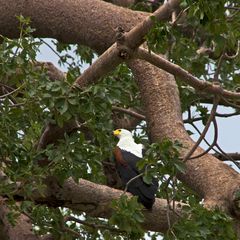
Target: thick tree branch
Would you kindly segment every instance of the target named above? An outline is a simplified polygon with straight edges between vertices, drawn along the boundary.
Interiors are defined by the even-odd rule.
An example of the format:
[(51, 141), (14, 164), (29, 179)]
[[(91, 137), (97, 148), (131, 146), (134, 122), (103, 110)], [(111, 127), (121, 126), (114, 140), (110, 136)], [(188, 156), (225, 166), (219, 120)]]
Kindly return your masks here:
[[(151, 141), (158, 141), (167, 137), (172, 140), (179, 140), (184, 146), (181, 151), (182, 156), (185, 156), (187, 153), (195, 144), (189, 136), (183, 126), (178, 92), (176, 84), (172, 76), (146, 63), (134, 60), (136, 61), (131, 62), (130, 66), (140, 87), (141, 94), (146, 110), (146, 116), (151, 135)], [(217, 206), (223, 209), (227, 212), (231, 212), (234, 206), (233, 197), (235, 191), (239, 188), (240, 180), (238, 173), (209, 154), (208, 154), (196, 159), (187, 161), (185, 164), (186, 166), (184, 174), (178, 174), (177, 177), (185, 183), (202, 197), (205, 199), (206, 206), (211, 207)], [(200, 148), (197, 148), (195, 154), (198, 155), (205, 151)], [(150, 79), (149, 74), (156, 77)], [(223, 199), (223, 194), (227, 197)], [(217, 177), (219, 181), (215, 181)]]
[[(121, 63), (131, 58), (134, 50), (140, 46), (144, 41), (144, 37), (154, 25), (153, 17), (159, 21), (168, 19), (170, 15), (179, 4), (179, 0), (170, 0), (163, 5), (155, 12), (128, 32), (122, 35), (120, 39), (117, 38), (117, 43), (114, 44), (103, 53), (80, 77), (76, 79), (74, 85), (82, 88), (97, 81), (102, 77), (103, 77), (118, 66)], [(119, 34), (118, 32), (115, 33)]]
[[(93, 183), (83, 179), (80, 179), (78, 184), (73, 179), (69, 179), (64, 182), (63, 186), (59, 186), (57, 182), (54, 178), (49, 178), (47, 182), (48, 189), (44, 198), (36, 192), (32, 197), (39, 203), (45, 203), (51, 206), (61, 206), (66, 207), (78, 212), (84, 212), (88, 215), (94, 217), (98, 217), (109, 218), (111, 215), (111, 203), (113, 199), (118, 199), (123, 193), (123, 191), (114, 189), (106, 186)], [(155, 203), (154, 203), (152, 211), (144, 210), (145, 221), (144, 224), (144, 228), (148, 230), (161, 232), (165, 232), (169, 228), (166, 217), (168, 206), (167, 200), (157, 198)], [(173, 224), (179, 217), (182, 213), (181, 207), (184, 205), (177, 202), (175, 202), (175, 209), (176, 213), (170, 212), (171, 223)], [(132, 194), (125, 193), (129, 196)]]
[(185, 82), (194, 88), (199, 91), (202, 91), (214, 94), (218, 94), (228, 98), (235, 98), (240, 99), (240, 93), (236, 92), (232, 92), (227, 90), (224, 90), (221, 86), (217, 85), (213, 85), (212, 83), (202, 80), (200, 80), (192, 75), (192, 74), (183, 69), (179, 66), (170, 62), (162, 57), (152, 52), (151, 53), (143, 48), (139, 48), (136, 53), (136, 57), (145, 60), (162, 69), (176, 76), (181, 78), (181, 80)]
[[(80, 43), (88, 46), (99, 53), (104, 52), (109, 46), (115, 42), (115, 35), (113, 32), (119, 25), (124, 26), (124, 30), (128, 31), (140, 21), (144, 20), (145, 17), (149, 16), (149, 13), (139, 12), (116, 6), (100, 0), (93, 0), (89, 1), (83, 0), (69, 0), (61, 1), (57, 0), (47, 1), (43, 0), (37, 1), (29, 0), (26, 8), (26, 2), (22, 0), (0, 0), (0, 32), (1, 34), (10, 38), (19, 38), (19, 33), (18, 22), (16, 16), (22, 15), (31, 18), (32, 25), (36, 30), (33, 34), (38, 37), (48, 37), (57, 39), (62, 42), (67, 43)], [(105, 24), (95, 24), (98, 23), (104, 23)], [(64, 8), (64, 15), (62, 14)], [(84, 32), (88, 34), (81, 34)]]

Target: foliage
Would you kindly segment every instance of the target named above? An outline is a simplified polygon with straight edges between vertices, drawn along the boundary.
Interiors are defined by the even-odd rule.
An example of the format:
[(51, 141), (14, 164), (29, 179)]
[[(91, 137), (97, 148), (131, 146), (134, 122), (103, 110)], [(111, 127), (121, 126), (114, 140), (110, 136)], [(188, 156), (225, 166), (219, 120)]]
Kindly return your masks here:
[(144, 217), (142, 212), (143, 206), (137, 201), (137, 197), (133, 197), (129, 199), (126, 195), (122, 195), (119, 199), (112, 202), (112, 207), (114, 210), (113, 214), (110, 219), (109, 222), (118, 226), (120, 229), (125, 231), (130, 239), (138, 239), (142, 237), (144, 232), (142, 229), (141, 225), (144, 221)]
[[(124, 65), (119, 66), (114, 72), (98, 84), (85, 88), (83, 92), (76, 88), (70, 87), (80, 72), (77, 68), (79, 61), (90, 63), (93, 55), (88, 49), (78, 46), (75, 51), (84, 56), (75, 62), (67, 52), (73, 48), (68, 45), (58, 45), (58, 50), (65, 53), (65, 57), (60, 58), (61, 64), (67, 64), (69, 69), (66, 80), (54, 81), (48, 77), (47, 69), (42, 66), (35, 68), (32, 63), (36, 61), (36, 55), (40, 46), (45, 41), (39, 41), (30, 35), (35, 30), (30, 27), (30, 19), (26, 19), (21, 16), (19, 17), (21, 32), (20, 39), (12, 40), (2, 36), (2, 43), (0, 47), (0, 73), (4, 86), (17, 87), (17, 91), (2, 100), (0, 104), (1, 114), (0, 151), (0, 158), (6, 161), (11, 160), (11, 164), (5, 166), (4, 171), (11, 182), (0, 182), (0, 192), (12, 199), (16, 186), (15, 182), (21, 182), (21, 190), (30, 198), (33, 191), (37, 190), (41, 193), (45, 191), (44, 178), (50, 174), (56, 176), (60, 184), (70, 176), (76, 181), (80, 178), (88, 179), (94, 182), (105, 182), (101, 161), (109, 156), (109, 152), (112, 152), (114, 142), (111, 133), (113, 129), (111, 114), (111, 109), (113, 105), (125, 107), (140, 105), (138, 90), (129, 69)], [(24, 212), (30, 215), (34, 222), (36, 231), (40, 234), (51, 232), (58, 239), (72, 239), (71, 235), (61, 232), (63, 217), (68, 213), (59, 209), (54, 210), (46, 206), (36, 205), (29, 201), (24, 201), (20, 209), (12, 201), (13, 207), (8, 216), (12, 223), (17, 214)], [(41, 136), (45, 123), (56, 124), (61, 127), (72, 118), (91, 131), (91, 138), (87, 137), (80, 131), (71, 134), (67, 134), (54, 145), (50, 143), (46, 149), (36, 150), (37, 139)], [(87, 228), (81, 227), (83, 234), (88, 239), (105, 236), (106, 240), (110, 231), (93, 232)], [(136, 222), (140, 221), (142, 216), (140, 212), (141, 206), (134, 200), (128, 204), (133, 213), (136, 206)], [(45, 167), (40, 167), (37, 163), (46, 157), (50, 163)], [(130, 235), (139, 235), (138, 231), (133, 231)], [(77, 230), (80, 226), (71, 226), (73, 230)]]
[[(237, 6), (237, 1), (227, 1), (223, 0), (219, 1), (195, 0), (195, 1), (182, 0), (181, 3), (183, 10), (178, 12), (177, 19), (179, 24), (173, 23), (165, 23), (157, 21), (154, 17), (152, 19), (155, 25), (148, 34), (146, 38), (150, 50), (164, 54), (173, 62), (179, 65), (199, 78), (209, 81), (213, 80), (213, 75), (217, 67), (220, 56), (226, 53), (232, 57), (236, 53), (238, 48), (240, 21), (239, 15), (235, 10), (231, 10), (231, 7)], [(225, 58), (219, 72), (219, 78), (224, 88), (233, 90), (239, 88), (239, 74), (240, 60), (239, 55), (232, 59)], [(200, 98), (197, 94), (195, 90), (188, 87), (179, 79), (178, 80), (182, 105), (182, 110), (185, 111), (187, 107), (198, 103)], [(212, 50), (212, 54), (201, 54), (201, 48)], [(230, 9), (227, 8), (229, 5)]]
[[(111, 134), (114, 127), (112, 112), (112, 106), (141, 109), (142, 105), (138, 88), (130, 71), (124, 63), (98, 83), (81, 90), (71, 87), (81, 72), (80, 66), (93, 63), (96, 52), (84, 46), (64, 44), (54, 41), (55, 51), (59, 58), (59, 64), (68, 68), (66, 78), (56, 82), (48, 77), (48, 70), (42, 66), (35, 67), (37, 53), (44, 40), (33, 38), (30, 19), (19, 16), (20, 38), (11, 40), (1, 35), (0, 56), (0, 79), (1, 89), (5, 88), (12, 93), (0, 99), (0, 149), (1, 166), (10, 182), (0, 181), (0, 194), (9, 197), (9, 204), (11, 211), (8, 216), (11, 223), (15, 223), (16, 216), (21, 213), (29, 214), (33, 222), (35, 231), (39, 234), (53, 233), (56, 239), (142, 239), (144, 232), (141, 225), (144, 220), (141, 206), (135, 197), (129, 198), (125, 195), (112, 203), (113, 215), (109, 221), (98, 218), (83, 217), (87, 222), (105, 225), (106, 229), (95, 229), (72, 222), (67, 225), (68, 228), (79, 233), (79, 237), (74, 236), (70, 233), (62, 230), (63, 218), (73, 213), (69, 210), (58, 208), (54, 209), (44, 205), (36, 205), (30, 201), (23, 201), (21, 206), (16, 205), (13, 197), (16, 188), (17, 182), (21, 182), (21, 189), (27, 197), (31, 197), (32, 191), (37, 190), (42, 194), (45, 189), (44, 178), (50, 174), (56, 176), (60, 185), (70, 176), (77, 182), (80, 177), (98, 183), (105, 183), (106, 179), (102, 169), (102, 161), (110, 157), (115, 143)], [(230, 10), (226, 10), (226, 5), (233, 6), (235, 1), (212, 1), (200, 0), (194, 1), (182, 0), (181, 5), (184, 10), (181, 25), (158, 22), (153, 18), (155, 25), (146, 38), (150, 50), (167, 55), (171, 61), (181, 66), (200, 78), (211, 81), (220, 57), (223, 51), (229, 55), (235, 55), (239, 38), (240, 20), (239, 16)], [(180, 201), (190, 204), (191, 208), (185, 210), (189, 217), (181, 220), (165, 235), (163, 239), (236, 239), (233, 232), (231, 219), (219, 211), (207, 211), (199, 204), (200, 200), (189, 188), (175, 179), (175, 175), (184, 173), (186, 167), (180, 160), (179, 150), (184, 147), (178, 142), (173, 142), (166, 139), (159, 143), (153, 143), (148, 146), (144, 159), (139, 163), (139, 169), (144, 172), (144, 179), (145, 183), (151, 183), (153, 177), (158, 177), (160, 186), (157, 196), (165, 198), (171, 201)], [(50, 124), (62, 127), (70, 120), (77, 121), (80, 126), (88, 129), (90, 136), (79, 130), (74, 132), (66, 133), (56, 144), (50, 144), (44, 149), (35, 148), (46, 124)], [(219, 75), (222, 85), (228, 89), (234, 89), (240, 86), (239, 68), (240, 60), (238, 55), (235, 59), (224, 59)], [(182, 108), (184, 112), (191, 106), (196, 106), (196, 110), (205, 124), (208, 115), (207, 109), (201, 105), (201, 97), (197, 96), (196, 91), (182, 83), (181, 79), (178, 79)], [(146, 122), (141, 122), (135, 130), (139, 143), (146, 135)], [(155, 7), (149, 5), (149, 1), (142, 1), (133, 9), (152, 11)], [(196, 53), (202, 46), (213, 49), (215, 53), (213, 57)], [(46, 167), (40, 167), (37, 163), (46, 158), (50, 161)], [(152, 239), (156, 239), (159, 233), (149, 233)], [(120, 113), (114, 113), (119, 117), (128, 118), (126, 114)], [(118, 231), (113, 234), (109, 226)]]
[(165, 235), (164, 240), (176, 239), (176, 235), (179, 240), (183, 239), (186, 240), (194, 239), (199, 240), (209, 239), (216, 240), (221, 239), (232, 240), (236, 240), (237, 238), (234, 231), (233, 226), (232, 219), (221, 211), (217, 210), (210, 211), (202, 206), (198, 205), (196, 206), (192, 206), (191, 208), (187, 207), (186, 211), (187, 215), (181, 219), (178, 223), (174, 224), (173, 231), (169, 230), (167, 234)]
[(184, 165), (179, 159), (179, 151), (182, 146), (178, 141), (174, 142), (171, 141), (167, 139), (166, 139), (159, 143), (154, 143), (150, 145), (149, 146), (144, 156), (143, 160), (139, 161), (138, 166), (140, 170), (144, 169), (145, 168), (144, 176), (143, 178), (146, 183), (151, 183), (152, 179), (152, 177), (157, 176), (160, 181), (162, 180), (165, 175), (175, 176), (177, 172), (184, 172)]

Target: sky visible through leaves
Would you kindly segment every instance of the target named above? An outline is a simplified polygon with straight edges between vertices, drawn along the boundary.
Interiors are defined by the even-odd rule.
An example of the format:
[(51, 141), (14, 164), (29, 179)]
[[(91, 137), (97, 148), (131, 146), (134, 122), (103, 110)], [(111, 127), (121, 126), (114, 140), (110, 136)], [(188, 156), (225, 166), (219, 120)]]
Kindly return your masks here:
[[(219, 137), (218, 142), (220, 146), (226, 152), (239, 152), (239, 144), (240, 124), (240, 116), (234, 116), (229, 118), (218, 118), (217, 116), (217, 120), (219, 131)], [(63, 66), (59, 66), (58, 62), (59, 58), (49, 47), (44, 44), (40, 48), (40, 52), (36, 58), (40, 61), (50, 61), (58, 67), (63, 71), (67, 71), (67, 65)], [(233, 112), (232, 107), (226, 107), (218, 106), (218, 113), (229, 113)], [(186, 124), (186, 128), (194, 133), (191, 137), (195, 140), (197, 140), (199, 136), (189, 124)], [(211, 127), (207, 134), (207, 140), (211, 143), (213, 136), (213, 130)], [(200, 122), (195, 123), (201, 131), (204, 127)], [(50, 39), (45, 41), (49, 44), (54, 48), (54, 45), (52, 44)], [(89, 66), (83, 63), (82, 71)], [(210, 111), (211, 105), (205, 103), (205, 105)], [(202, 148), (206, 148), (206, 143), (201, 143)], [(184, 113), (183, 116), (185, 118), (188, 116)], [(194, 115), (194, 108), (193, 113)]]
[[(217, 119), (219, 134), (218, 141), (219, 145), (225, 152), (230, 153), (239, 152), (239, 141), (238, 137), (240, 133), (240, 116), (234, 116), (229, 118), (215, 118)], [(40, 52), (37, 56), (37, 60), (42, 61), (49, 61), (59, 68), (63, 71), (67, 71), (67, 65), (61, 67), (58, 63), (59, 58), (47, 45), (43, 44), (40, 48)], [(198, 139), (199, 135), (190, 124), (185, 124), (186, 128), (193, 133), (191, 136), (195, 141)], [(234, 110), (230, 107), (218, 106), (218, 113), (232, 113)], [(213, 127), (210, 128), (205, 138), (212, 144), (214, 133)], [(204, 126), (200, 121), (195, 123), (201, 132)], [(44, 39), (53, 49), (56, 47), (52, 44), (51, 39)], [(83, 72), (88, 66), (87, 64), (82, 64), (81, 71)], [(211, 104), (206, 104), (202, 106), (205, 106), (210, 112), (211, 108)], [(207, 145), (203, 142), (199, 145), (206, 149)], [(183, 112), (183, 119), (187, 119), (187, 114)], [(193, 117), (196, 109), (192, 108), (192, 115)], [(163, 238), (158, 235), (157, 240), (161, 240)], [(145, 235), (146, 240), (151, 239)], [(72, 53), (73, 57), (74, 55), (73, 51)]]

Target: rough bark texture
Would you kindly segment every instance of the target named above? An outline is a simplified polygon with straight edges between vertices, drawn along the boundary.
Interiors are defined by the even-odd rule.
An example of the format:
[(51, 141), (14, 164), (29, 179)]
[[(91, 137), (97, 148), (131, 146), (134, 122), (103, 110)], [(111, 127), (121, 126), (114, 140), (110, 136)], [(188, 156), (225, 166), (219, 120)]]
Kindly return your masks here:
[[(63, 206), (71, 209), (77, 212), (84, 212), (88, 215), (94, 217), (100, 217), (109, 218), (111, 215), (111, 203), (113, 199), (118, 199), (123, 193), (123, 191), (114, 189), (106, 186), (93, 183), (84, 179), (80, 179), (78, 184), (72, 179), (67, 180), (62, 187), (59, 186), (55, 178), (48, 178), (48, 185), (49, 187), (45, 197), (43, 198), (36, 193), (33, 196), (36, 202), (41, 203), (46, 203), (56, 207), (57, 206)], [(178, 218), (181, 213), (181, 209), (183, 204), (179, 203), (175, 203), (175, 212), (171, 210), (168, 210), (168, 204), (167, 200), (163, 199), (156, 199), (155, 203), (152, 210), (144, 210), (145, 220), (143, 225), (145, 229), (155, 231), (162, 232), (166, 232), (169, 227), (167, 219), (168, 213), (172, 225)], [(132, 194), (125, 193), (129, 196)]]
[[(10, 37), (18, 37), (18, 32), (16, 16), (22, 14), (31, 18), (32, 22), (32, 26), (36, 28), (35, 36), (42, 37), (51, 37), (67, 43), (78, 43), (87, 45), (100, 53), (107, 49), (114, 42), (115, 36), (115, 28), (121, 26), (127, 31), (139, 22), (143, 20), (148, 14), (139, 12), (135, 12), (98, 0), (55, 0), (51, 1), (39, 0), (0, 0), (0, 34)], [(159, 141), (166, 137), (172, 139), (181, 141), (185, 148), (181, 151), (183, 157), (194, 144), (184, 128), (182, 120), (178, 90), (174, 78), (165, 72), (143, 61), (134, 60), (129, 63), (140, 89), (145, 109), (151, 141)], [(218, 206), (224, 209), (228, 212), (232, 212), (233, 206), (233, 193), (239, 189), (240, 181), (239, 174), (226, 165), (210, 155), (195, 159), (187, 161), (186, 166), (186, 173), (177, 176), (184, 182), (205, 199), (205, 204), (209, 207)], [(56, 197), (59, 199), (64, 199), (68, 198), (69, 203), (64, 202), (64, 206), (68, 206), (74, 209), (84, 211), (95, 216), (105, 216), (109, 214), (109, 210), (108, 206), (110, 199), (119, 197), (122, 192), (81, 180), (83, 186), (67, 181), (64, 186), (70, 191), (61, 192), (62, 196)], [(151, 213), (146, 213), (146, 226), (151, 230), (162, 230), (164, 223), (162, 223), (162, 217), (166, 211), (160, 216), (162, 204), (158, 199)], [(98, 190), (93, 200), (90, 192)], [(82, 188), (82, 194), (77, 194), (78, 188)], [(195, 153), (196, 154), (203, 152), (199, 147)], [(101, 203), (95, 199), (102, 199)], [(158, 215), (154, 215), (158, 211)]]
[(115, 29), (120, 25), (124, 27), (125, 31), (129, 30), (138, 23), (150, 14), (139, 12), (134, 12), (128, 9), (118, 7), (112, 4), (97, 0), (55, 0), (49, 1), (39, 0), (1, 0), (0, 3), (1, 9), (0, 24), (1, 34), (13, 38), (17, 38), (19, 35), (18, 23), (16, 16), (22, 15), (26, 17), (29, 16), (32, 22), (32, 26), (36, 29), (35, 36), (40, 37), (50, 37), (66, 43), (78, 43), (87, 45), (98, 52), (104, 52), (109, 46), (109, 44), (115, 42)]
[[(194, 144), (194, 143), (185, 130), (182, 120), (179, 96), (176, 84), (172, 76), (146, 63), (144, 64), (140, 61), (133, 61), (130, 65), (135, 75), (141, 90), (141, 94), (146, 110), (151, 139), (154, 142), (167, 137), (173, 140), (179, 140), (185, 148), (182, 149), (182, 156), (184, 156)], [(209, 206), (209, 207), (217, 205), (231, 212), (231, 208), (230, 206), (233, 194), (240, 186), (240, 181), (239, 174), (231, 168), (214, 157), (209, 154), (200, 158), (186, 161), (186, 174), (179, 175), (179, 178), (205, 199), (205, 204)], [(200, 147), (195, 153), (197, 155), (203, 151)], [(151, 73), (150, 76), (158, 76), (150, 79), (149, 75), (145, 74), (145, 72)]]
[(116, 5), (126, 7), (133, 5), (136, 1), (134, 0), (106, 0), (106, 2), (110, 2)]
[(7, 215), (8, 215), (9, 211), (9, 210), (3, 199), (1, 197), (0, 216), (1, 221), (0, 226), (0, 234), (1, 240), (40, 240), (40, 238), (34, 234), (33, 235), (32, 228), (32, 224), (29, 218), (26, 216), (22, 214), (16, 219), (16, 223), (14, 226), (10, 223), (9, 223)]

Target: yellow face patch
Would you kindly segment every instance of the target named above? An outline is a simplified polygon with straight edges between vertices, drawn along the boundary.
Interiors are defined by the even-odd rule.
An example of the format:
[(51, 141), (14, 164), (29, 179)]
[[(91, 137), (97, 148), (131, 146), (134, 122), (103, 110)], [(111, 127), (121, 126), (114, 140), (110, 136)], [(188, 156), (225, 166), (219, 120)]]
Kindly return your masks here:
[(113, 135), (116, 136), (120, 135), (121, 133), (121, 129), (117, 129), (113, 131)]

